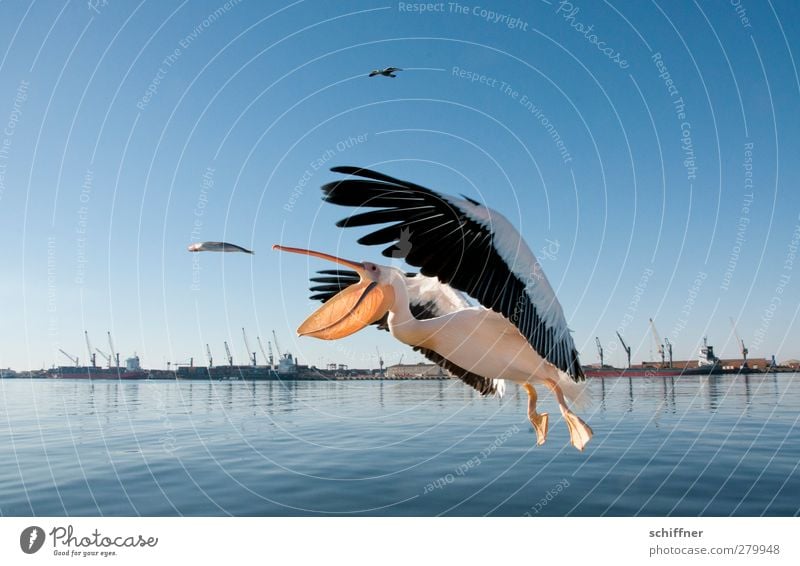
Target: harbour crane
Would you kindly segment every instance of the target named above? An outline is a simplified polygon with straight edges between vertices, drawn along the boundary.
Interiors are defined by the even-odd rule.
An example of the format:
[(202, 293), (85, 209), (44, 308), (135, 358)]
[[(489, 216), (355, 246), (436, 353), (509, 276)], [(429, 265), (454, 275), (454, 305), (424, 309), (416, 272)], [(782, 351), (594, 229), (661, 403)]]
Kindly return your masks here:
[(672, 344), (666, 336), (664, 339), (665, 346), (667, 351), (668, 358), (669, 360), (668, 367), (671, 368), (673, 367), (673, 351)]
[(279, 345), (277, 337), (275, 330), (272, 330), (273, 337), (277, 355), (278, 357), (278, 367), (281, 367), (283, 365), (292, 366), (297, 364), (297, 359), (294, 359), (292, 355), (289, 351), (282, 351)]
[(734, 319), (731, 316), (730, 320), (737, 343), (743, 358), (742, 368), (748, 368), (747, 360), (747, 356), (749, 352), (745, 345), (743, 340), (739, 336)]
[(96, 352), (98, 353), (105, 359), (108, 366), (110, 369), (112, 366), (112, 361), (110, 355), (107, 354), (98, 348), (95, 348)]
[(213, 367), (213, 357), (210, 348), (209, 344), (207, 342), (206, 346), (206, 350), (208, 359), (208, 367), (211, 368)]
[(279, 344), (275, 330), (272, 330), (273, 338), (276, 350), (277, 350), (278, 355), (278, 359), (281, 360), (284, 356), (284, 355), (281, 350)]
[(59, 351), (65, 356), (72, 362), (74, 363), (75, 367), (79, 367), (79, 359), (78, 357), (74, 357), (66, 352), (62, 349), (59, 348)]
[(224, 346), (229, 366), (233, 366), (233, 360), (227, 341), (224, 341)]
[(246, 349), (248, 360), (252, 362), (252, 366), (257, 366), (256, 352), (251, 350), (246, 334), (244, 327), (242, 327), (243, 338)]
[(108, 338), (111, 358), (113, 359), (117, 368), (119, 368), (119, 353), (115, 352), (113, 344), (112, 337), (110, 331), (108, 331)]
[(603, 348), (599, 339), (599, 337), (596, 337), (596, 343), (599, 355), (600, 361), (600, 368), (602, 369), (604, 366), (604, 352)]
[(384, 375), (384, 361), (377, 346), (376, 347), (376, 351), (378, 355), (379, 370), (379, 374), (382, 378)]
[(622, 345), (622, 346), (626, 353), (627, 357), (628, 368), (632, 367), (631, 366), (631, 349), (624, 341), (622, 337), (618, 331), (617, 330), (617, 335)]
[(268, 356), (264, 348), (262, 341), (260, 340), (260, 336), (257, 336), (257, 342), (259, 346), (259, 350), (260, 350), (267, 364), (271, 367), (272, 365), (272, 356), (271, 354)]
[(92, 368), (96, 368), (96, 354), (92, 350), (91, 344), (88, 335), (88, 331), (85, 330), (85, 338), (87, 349), (88, 354)]
[(649, 322), (653, 337), (656, 344), (658, 354), (661, 356), (661, 367), (665, 367), (665, 351), (664, 346), (659, 335), (652, 318), (650, 318)]

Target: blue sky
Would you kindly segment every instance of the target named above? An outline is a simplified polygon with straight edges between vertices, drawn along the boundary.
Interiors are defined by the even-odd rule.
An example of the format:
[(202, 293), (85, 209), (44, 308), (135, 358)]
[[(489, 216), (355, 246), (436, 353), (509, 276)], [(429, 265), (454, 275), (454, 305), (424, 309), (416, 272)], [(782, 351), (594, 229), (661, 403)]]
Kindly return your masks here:
[[(86, 359), (83, 330), (104, 350), (109, 329), (123, 357), (137, 351), (149, 368), (204, 357), (206, 342), (221, 361), (223, 339), (232, 343), (237, 360), (244, 363), (241, 327), (265, 340), (276, 329), (281, 346), (309, 364), (346, 363), (353, 367), (376, 367), (378, 347), (387, 363), (419, 359), (411, 350), (372, 329), (334, 344), (294, 337), (294, 328), (316, 307), (307, 300), (307, 276), (324, 264), (270, 251), (273, 243), (307, 246), (357, 259), (379, 260), (379, 250), (356, 246), (358, 231), (333, 227), (348, 211), (321, 204), (318, 187), (336, 177), (326, 169), (335, 165), (369, 166), (450, 194), (464, 193), (504, 213), (520, 228), (556, 288), (585, 363), (596, 363), (595, 335), (605, 342), (608, 362), (623, 364), (614, 334), (619, 328), (633, 348), (635, 361), (651, 357), (650, 316), (675, 345), (675, 358), (694, 357), (704, 334), (723, 356), (737, 355), (729, 318), (733, 317), (752, 357), (799, 358), (800, 261), (793, 258), (799, 222), (800, 83), (796, 66), (800, 11), (795, 2), (550, 2), (434, 3), (435, 11), (419, 13), (412, 2), (241, 2), (1, 2), (0, 21), (0, 221), (5, 241), (0, 282), (0, 367), (35, 368), (66, 362), (58, 347)], [(255, 256), (188, 254), (185, 246), (194, 240), (226, 240), (255, 249)], [(391, 65), (406, 69), (395, 79), (365, 77), (371, 69)]]

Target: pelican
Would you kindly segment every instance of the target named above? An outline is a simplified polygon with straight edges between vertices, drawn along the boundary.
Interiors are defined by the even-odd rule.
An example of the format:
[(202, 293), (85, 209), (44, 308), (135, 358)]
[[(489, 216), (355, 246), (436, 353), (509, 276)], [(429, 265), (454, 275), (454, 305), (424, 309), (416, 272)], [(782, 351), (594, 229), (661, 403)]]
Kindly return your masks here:
[(238, 252), (250, 254), (254, 254), (254, 252), (237, 245), (223, 242), (203, 242), (199, 243), (194, 243), (189, 245), (187, 249), (191, 252), (201, 252), (205, 251), (218, 252)]
[[(391, 245), (382, 251), (384, 256), (403, 259), (410, 265), (420, 268), (421, 273), (412, 276), (393, 266), (348, 260), (322, 252), (278, 245), (272, 248), (331, 261), (349, 269), (319, 272), (323, 276), (311, 280), (322, 285), (311, 289), (324, 304), (298, 327), (298, 335), (330, 340), (346, 337), (373, 323), (388, 329), (395, 339), (411, 346), (485, 395), (503, 393), (505, 380), (519, 384), (528, 393), (528, 417), (536, 433), (538, 446), (547, 440), (549, 414), (537, 412), (537, 386), (543, 386), (554, 393), (574, 447), (582, 451), (592, 436), (592, 430), (566, 403), (580, 403), (584, 396), (584, 376), (562, 308), (533, 253), (507, 218), (469, 198), (456, 198), (370, 170), (353, 167), (336, 167), (331, 170), (352, 177), (322, 186), (325, 201), (343, 206), (376, 208), (338, 221), (337, 227), (351, 227), (389, 224), (357, 240), (362, 245)], [(471, 305), (467, 295), (479, 304)]]
[(393, 67), (389, 67), (382, 69), (377, 69), (370, 72), (369, 77), (379, 76), (377, 75), (389, 77), (396, 78), (397, 75), (393, 73), (404, 70), (399, 68)]

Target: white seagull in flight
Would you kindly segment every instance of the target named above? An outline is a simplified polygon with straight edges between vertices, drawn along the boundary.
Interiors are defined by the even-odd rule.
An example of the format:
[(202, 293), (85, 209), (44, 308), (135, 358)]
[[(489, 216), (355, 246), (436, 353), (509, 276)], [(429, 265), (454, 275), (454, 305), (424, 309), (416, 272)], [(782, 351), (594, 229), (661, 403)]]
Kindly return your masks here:
[(203, 242), (199, 243), (194, 243), (189, 245), (187, 249), (191, 252), (201, 252), (205, 251), (216, 252), (238, 252), (250, 254), (254, 254), (254, 252), (237, 245), (223, 242)]
[(370, 72), (369, 77), (379, 76), (384, 76), (394, 78), (397, 76), (395, 72), (404, 70), (403, 69), (394, 67), (389, 67), (382, 69), (377, 69)]

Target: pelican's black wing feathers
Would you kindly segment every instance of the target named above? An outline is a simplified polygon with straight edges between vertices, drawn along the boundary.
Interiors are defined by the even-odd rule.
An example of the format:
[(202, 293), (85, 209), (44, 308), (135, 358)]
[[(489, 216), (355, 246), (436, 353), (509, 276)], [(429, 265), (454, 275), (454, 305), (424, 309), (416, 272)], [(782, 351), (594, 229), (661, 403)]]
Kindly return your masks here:
[(377, 209), (359, 213), (338, 222), (338, 227), (347, 227), (390, 224), (359, 238), (359, 243), (366, 245), (389, 245), (383, 251), (384, 256), (404, 259), (408, 264), (420, 268), (421, 272), (473, 297), (481, 304), (502, 314), (518, 329), (540, 355), (577, 382), (585, 379), (574, 343), (560, 305), (536, 258), (515, 229), (502, 215), (471, 200), (441, 195), (427, 188), (374, 171), (355, 167), (335, 167), (331, 171), (356, 176), (322, 186), (325, 201), (342, 206)]

